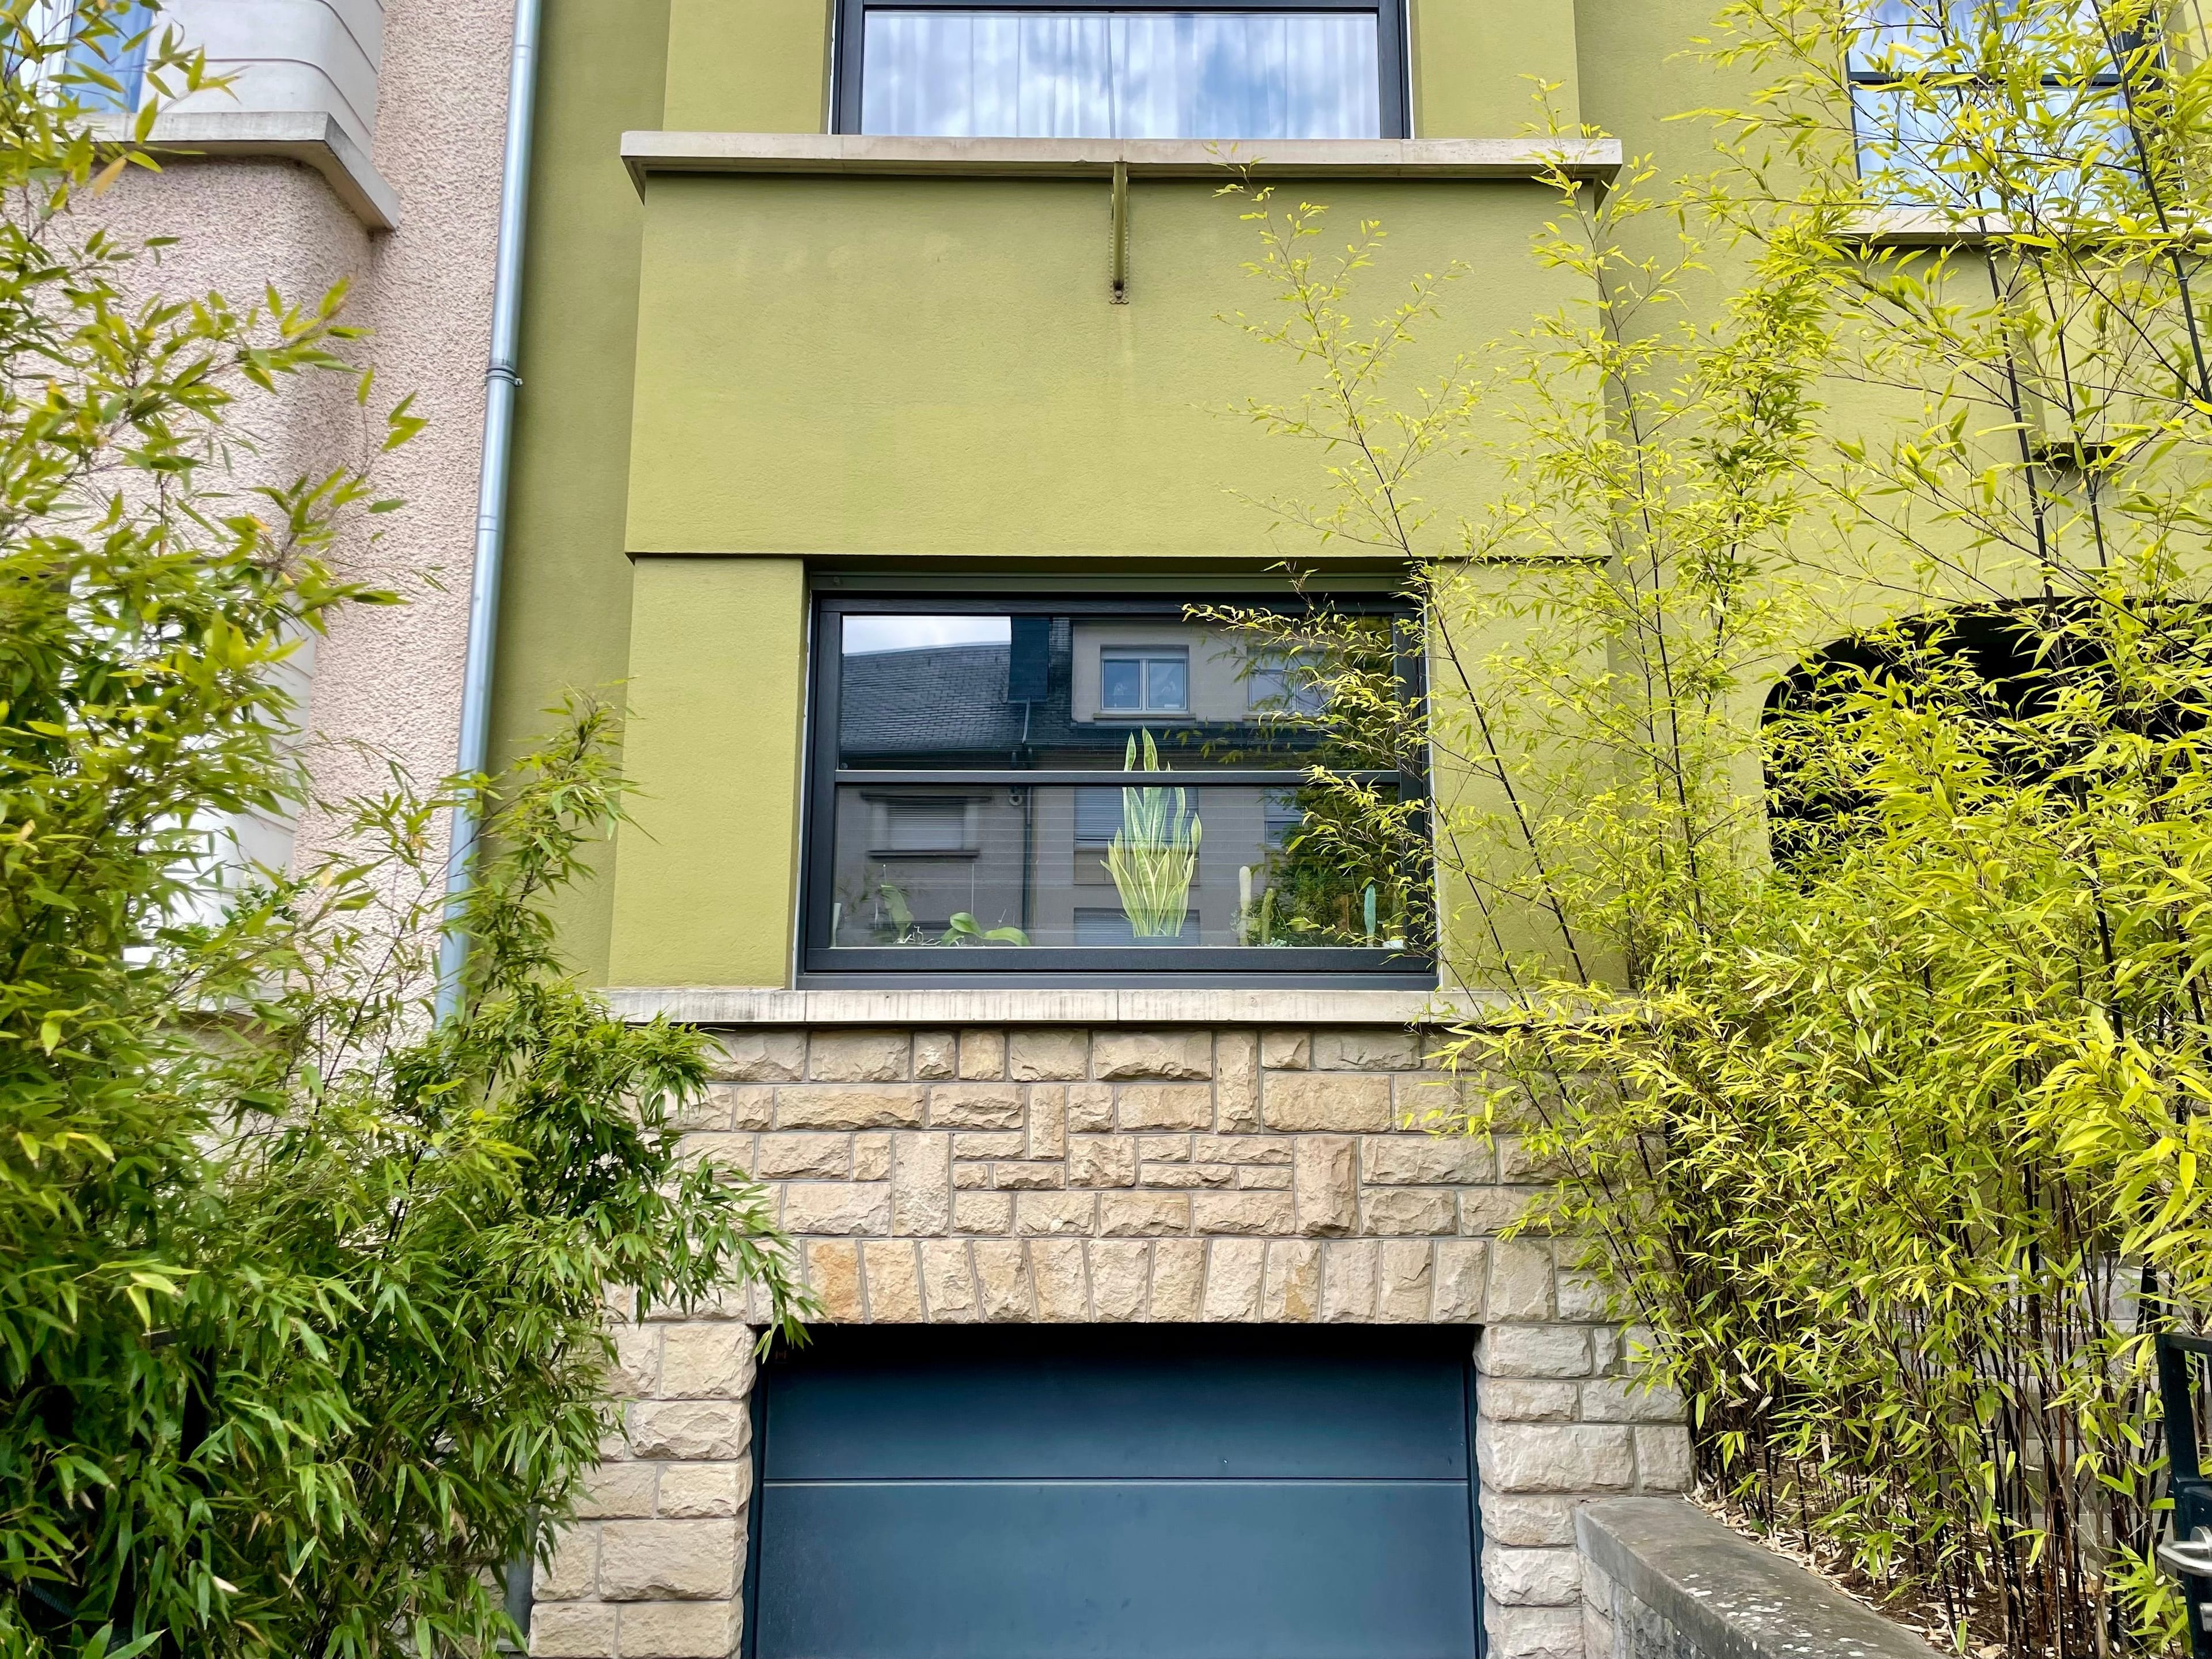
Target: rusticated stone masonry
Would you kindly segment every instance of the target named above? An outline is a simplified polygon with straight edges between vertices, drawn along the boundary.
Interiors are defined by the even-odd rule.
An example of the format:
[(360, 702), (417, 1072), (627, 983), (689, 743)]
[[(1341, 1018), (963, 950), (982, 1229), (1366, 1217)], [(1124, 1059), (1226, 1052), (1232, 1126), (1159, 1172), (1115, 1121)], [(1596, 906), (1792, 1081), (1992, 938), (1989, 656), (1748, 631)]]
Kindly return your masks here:
[[(1623, 1340), (1581, 1276), (1560, 1268), (1551, 1241), (1495, 1237), (1540, 1188), (1515, 1144), (1433, 1134), (1423, 1123), (1449, 1103), (1452, 1084), (1425, 1062), (1422, 1036), (1400, 1029), (1053, 1029), (945, 1030), (833, 1028), (722, 1030), (715, 1081), (689, 1124), (691, 1152), (750, 1171), (765, 1184), (827, 1321), (876, 1322), (1437, 1322), (1467, 1325), (1477, 1363), (1486, 1620), (1495, 1659), (1583, 1659), (1583, 1632), (1572, 1511), (1590, 1496), (1680, 1491), (1689, 1479), (1689, 1449), (1674, 1401), (1643, 1392), (1623, 1377)], [(531, 1651), (550, 1659), (720, 1659), (738, 1650), (749, 1464), (753, 1305), (736, 1296), (717, 1317), (656, 1318), (618, 1333), (629, 1389), (625, 1443), (611, 1448), (557, 1561), (537, 1581)]]

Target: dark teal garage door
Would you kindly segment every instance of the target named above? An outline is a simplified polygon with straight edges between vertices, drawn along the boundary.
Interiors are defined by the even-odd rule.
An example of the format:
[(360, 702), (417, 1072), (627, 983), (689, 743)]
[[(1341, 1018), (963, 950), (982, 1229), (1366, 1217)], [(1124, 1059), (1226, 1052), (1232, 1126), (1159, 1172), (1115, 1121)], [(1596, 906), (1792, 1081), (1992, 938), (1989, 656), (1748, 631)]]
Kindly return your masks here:
[(760, 1477), (746, 1627), (748, 1659), (1464, 1659), (1476, 1651), (1476, 1536), (1470, 1497), (1470, 1335), (1467, 1331), (1155, 1328), (1029, 1328), (830, 1330), (764, 1369), (757, 1421)]

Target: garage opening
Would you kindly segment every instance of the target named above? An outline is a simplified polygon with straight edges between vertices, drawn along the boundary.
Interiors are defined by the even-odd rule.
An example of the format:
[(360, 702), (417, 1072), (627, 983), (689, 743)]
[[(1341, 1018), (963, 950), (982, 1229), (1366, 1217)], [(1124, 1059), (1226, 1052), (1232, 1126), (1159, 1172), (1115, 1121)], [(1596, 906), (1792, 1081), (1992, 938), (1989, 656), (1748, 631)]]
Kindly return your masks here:
[(1462, 1659), (1477, 1652), (1479, 1529), (1473, 1480), (1471, 1332), (1464, 1328), (1038, 1327), (827, 1328), (764, 1366), (757, 1405), (757, 1485), (745, 1624), (746, 1659)]

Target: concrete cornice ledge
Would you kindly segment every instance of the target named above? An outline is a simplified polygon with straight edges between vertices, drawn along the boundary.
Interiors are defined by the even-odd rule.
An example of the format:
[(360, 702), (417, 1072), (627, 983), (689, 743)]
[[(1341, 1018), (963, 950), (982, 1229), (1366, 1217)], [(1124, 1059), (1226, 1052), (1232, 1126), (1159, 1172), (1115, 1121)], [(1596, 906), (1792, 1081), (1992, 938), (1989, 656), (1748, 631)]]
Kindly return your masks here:
[(611, 988), (603, 993), (620, 1018), (638, 1023), (661, 1015), (678, 1023), (702, 1025), (1382, 1025), (1402, 1027), (1480, 1019), (1490, 1005), (1438, 991), (1250, 989), (1060, 989), (794, 990), (765, 988)]
[(1875, 247), (1926, 247), (1970, 246), (2012, 234), (2011, 222), (1999, 215), (1967, 216), (1928, 210), (1885, 209), (1856, 216), (1846, 225), (1846, 234), (1855, 241)]
[(632, 131), (622, 134), (621, 155), (641, 193), (648, 174), (678, 173), (773, 173), (1068, 179), (1109, 176), (1121, 163), (1133, 178), (1221, 178), (1231, 167), (1249, 167), (1257, 176), (1524, 179), (1540, 177), (1554, 159), (1575, 178), (1609, 178), (1623, 163), (1617, 140), (1549, 137), (1267, 141), (975, 138), (694, 131)]
[[(145, 147), (152, 152), (214, 158), (234, 156), (279, 158), (302, 163), (321, 174), (349, 211), (372, 230), (392, 230), (399, 224), (399, 197), (334, 116), (322, 112), (218, 111), (158, 114)], [(90, 123), (95, 138), (112, 143), (129, 138), (131, 118), (103, 115)]]
[(1676, 1498), (1622, 1498), (1588, 1504), (1575, 1511), (1580, 1553), (1601, 1572), (1672, 1626), (1700, 1659), (1938, 1659), (1935, 1650), (1912, 1632), (1845, 1595), (1800, 1565), (1738, 1534), (1693, 1504)]

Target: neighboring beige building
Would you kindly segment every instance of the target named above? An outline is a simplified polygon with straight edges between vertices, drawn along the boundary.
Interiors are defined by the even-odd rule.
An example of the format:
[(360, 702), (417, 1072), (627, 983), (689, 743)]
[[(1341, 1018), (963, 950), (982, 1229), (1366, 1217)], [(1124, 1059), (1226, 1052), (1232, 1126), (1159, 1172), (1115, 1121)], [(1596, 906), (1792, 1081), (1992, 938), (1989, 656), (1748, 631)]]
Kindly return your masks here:
[[(513, 15), (509, 0), (167, 0), (158, 21), (179, 30), (230, 85), (171, 104), (155, 123), (161, 172), (130, 171), (98, 209), (137, 235), (174, 235), (155, 280), (167, 295), (216, 290), (245, 303), (271, 284), (289, 301), (311, 302), (339, 281), (349, 284), (344, 320), (374, 331), (360, 354), (377, 372), (378, 398), (365, 416), (343, 382), (304, 380), (248, 413), (261, 448), (240, 485), (374, 462), (379, 491), (405, 499), (406, 511), (379, 519), (376, 544), (358, 535), (339, 555), (348, 574), (402, 591), (406, 605), (349, 609), (333, 617), (331, 635), (299, 656), (294, 677), (316, 793), (325, 799), (380, 785), (383, 768), (367, 749), (393, 757), (427, 784), (454, 767), (472, 562)], [(325, 830), (307, 821), (252, 821), (235, 827), (245, 855), (280, 867)], [(378, 457), (383, 407), (410, 392), (428, 428), (404, 450)]]

